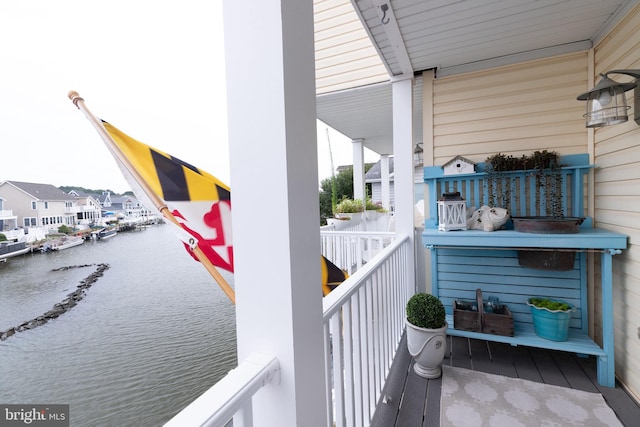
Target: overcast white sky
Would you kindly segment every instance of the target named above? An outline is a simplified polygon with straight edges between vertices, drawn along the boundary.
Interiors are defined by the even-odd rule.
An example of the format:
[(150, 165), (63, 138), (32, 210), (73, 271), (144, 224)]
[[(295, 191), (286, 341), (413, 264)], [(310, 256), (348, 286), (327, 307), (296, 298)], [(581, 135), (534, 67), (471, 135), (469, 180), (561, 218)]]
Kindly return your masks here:
[[(120, 193), (130, 189), (99, 136), (84, 116), (66, 96), (70, 90), (78, 91), (93, 114), (109, 122), (130, 136), (166, 152), (209, 172), (230, 185), (224, 70), (222, 0), (147, 1), (115, 0), (100, 2), (81, 0), (21, 0), (0, 2), (0, 181), (11, 180), (113, 190)], [(335, 166), (352, 163), (352, 148), (348, 138), (331, 130), (331, 144)], [(318, 121), (319, 174), (321, 179), (330, 176), (331, 171), (325, 125)], [(375, 161), (380, 157), (369, 151), (365, 156), (365, 161)]]

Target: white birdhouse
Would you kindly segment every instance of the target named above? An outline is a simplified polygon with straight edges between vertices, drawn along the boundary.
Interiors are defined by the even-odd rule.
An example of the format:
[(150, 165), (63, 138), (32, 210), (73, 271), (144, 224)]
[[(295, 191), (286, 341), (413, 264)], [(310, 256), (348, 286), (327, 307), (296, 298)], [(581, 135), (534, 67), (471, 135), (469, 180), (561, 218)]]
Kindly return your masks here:
[(437, 203), (438, 207), (438, 228), (440, 231), (467, 230), (466, 217), (466, 204), (459, 192), (454, 192), (450, 193), (444, 193)]
[(461, 156), (457, 156), (452, 159), (443, 165), (443, 175), (453, 175), (460, 174), (475, 173), (475, 163)]

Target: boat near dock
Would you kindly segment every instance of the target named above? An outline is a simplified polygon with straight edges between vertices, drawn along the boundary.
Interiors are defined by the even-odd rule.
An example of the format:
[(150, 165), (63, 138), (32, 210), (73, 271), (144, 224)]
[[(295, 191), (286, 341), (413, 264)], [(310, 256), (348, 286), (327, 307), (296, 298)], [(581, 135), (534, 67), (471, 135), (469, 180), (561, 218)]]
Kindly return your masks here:
[(62, 236), (45, 242), (40, 249), (42, 252), (46, 252), (57, 251), (67, 249), (73, 247), (78, 246), (84, 243), (84, 239), (80, 236)]
[(9, 241), (5, 242), (0, 242), (0, 262), (6, 262), (7, 259), (16, 256), (28, 253), (32, 250), (31, 247), (26, 244), (26, 242), (14, 242)]
[(92, 237), (97, 240), (103, 240), (108, 239), (114, 237), (117, 233), (117, 229), (115, 228), (103, 228), (99, 230), (92, 233)]

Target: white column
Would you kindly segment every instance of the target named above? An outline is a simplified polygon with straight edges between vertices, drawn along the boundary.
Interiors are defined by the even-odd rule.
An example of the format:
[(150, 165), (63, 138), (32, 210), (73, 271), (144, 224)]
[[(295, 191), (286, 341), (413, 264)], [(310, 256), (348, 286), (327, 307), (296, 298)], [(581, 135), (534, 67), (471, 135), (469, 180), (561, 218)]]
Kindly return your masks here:
[(390, 205), (391, 207), (390, 198), (390, 181), (389, 158), (389, 154), (384, 154), (380, 156), (381, 166), (381, 194), (382, 204), (383, 208), (390, 212)]
[[(424, 166), (434, 166), (434, 125), (433, 86), (435, 78), (435, 70), (427, 70), (422, 73), (422, 80), (423, 88), (422, 97), (423, 115), (422, 119), (423, 125), (423, 162)], [(424, 248), (420, 236), (420, 242), (416, 242), (417, 252), (417, 282), (419, 291), (426, 291), (430, 293), (432, 289), (431, 278), (431, 274), (427, 274), (431, 269), (431, 251)], [(432, 210), (437, 208), (434, 206), (430, 206), (428, 202), (429, 199), (428, 186), (424, 185), (424, 218), (429, 218)]]
[[(413, 137), (413, 116), (412, 112), (413, 104), (413, 78), (408, 78), (392, 82), (393, 120), (394, 182), (395, 212), (394, 217), (395, 233), (408, 235), (412, 242), (412, 248), (414, 241), (414, 181), (413, 150), (414, 146)], [(407, 261), (407, 272), (410, 276), (408, 282), (412, 288), (407, 291), (412, 295), (415, 291), (415, 261), (411, 256)]]
[(364, 202), (366, 197), (364, 170), (364, 139), (352, 139), (353, 157), (353, 174), (354, 196), (354, 200), (360, 199)]
[(253, 404), (253, 418), (255, 426), (327, 426), (324, 387), (321, 274), (320, 269), (320, 251), (313, 28), (312, 1), (286, 0), (224, 0), (224, 17), (231, 177), (238, 355), (240, 361), (254, 351), (278, 357), (281, 369), (279, 383), (267, 385), (256, 394)]

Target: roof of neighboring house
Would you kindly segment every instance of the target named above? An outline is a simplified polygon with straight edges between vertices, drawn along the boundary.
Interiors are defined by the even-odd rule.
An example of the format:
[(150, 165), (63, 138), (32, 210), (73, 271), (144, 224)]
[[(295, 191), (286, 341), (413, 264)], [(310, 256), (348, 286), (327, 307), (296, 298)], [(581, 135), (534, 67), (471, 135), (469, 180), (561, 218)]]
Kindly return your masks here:
[(76, 195), (79, 197), (90, 197), (97, 198), (95, 193), (91, 193), (81, 190), (76, 189), (72, 189), (69, 193), (69, 194)]
[(19, 189), (37, 199), (51, 201), (75, 201), (76, 197), (65, 192), (50, 184), (43, 184), (15, 181), (4, 181), (7, 183)]
[(112, 193), (111, 198), (111, 202), (117, 204), (122, 204), (127, 201), (133, 199), (131, 196), (127, 196), (113, 195)]
[[(376, 162), (365, 174), (365, 182), (375, 182), (381, 180), (381, 161)], [(388, 158), (389, 167), (390, 179), (393, 179), (394, 165), (394, 160), (393, 156)]]

